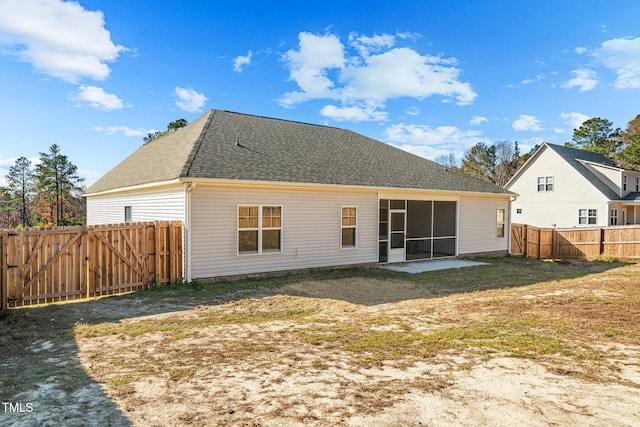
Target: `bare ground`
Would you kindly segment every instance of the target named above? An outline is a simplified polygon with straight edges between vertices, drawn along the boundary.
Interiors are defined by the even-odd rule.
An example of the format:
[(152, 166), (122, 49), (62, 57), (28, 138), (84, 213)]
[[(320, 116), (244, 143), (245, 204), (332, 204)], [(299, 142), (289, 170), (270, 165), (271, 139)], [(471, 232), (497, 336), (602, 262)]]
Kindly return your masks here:
[[(2, 351), (2, 402), (31, 403), (33, 411), (0, 413), (1, 425), (261, 425), (270, 426), (325, 425), (390, 426), (425, 425), (640, 425), (640, 264), (621, 266), (599, 263), (562, 264), (509, 259), (494, 261), (492, 274), (483, 266), (452, 273), (426, 273), (421, 277), (372, 271), (317, 278), (302, 276), (273, 285), (245, 287), (239, 281), (220, 292), (152, 291), (87, 303), (58, 305), (45, 311), (28, 311), (41, 330), (43, 319), (56, 326), (67, 339), (26, 330), (11, 342), (25, 343), (23, 351)], [(25, 319), (14, 315), (4, 320), (5, 324), (21, 325)]]

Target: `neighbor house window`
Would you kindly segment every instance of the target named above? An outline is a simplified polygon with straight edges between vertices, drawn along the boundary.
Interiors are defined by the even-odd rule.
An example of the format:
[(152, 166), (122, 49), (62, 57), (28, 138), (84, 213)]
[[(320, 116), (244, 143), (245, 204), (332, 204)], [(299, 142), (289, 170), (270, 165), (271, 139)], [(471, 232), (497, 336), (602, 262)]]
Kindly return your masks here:
[(623, 177), (623, 191), (627, 191), (627, 178), (628, 178), (625, 174)]
[(618, 225), (618, 209), (616, 208), (614, 208), (610, 210), (610, 225), (613, 226)]
[(356, 215), (357, 209), (356, 207), (341, 207), (341, 248), (351, 248), (356, 247), (356, 233), (357, 219)]
[(540, 192), (549, 192), (553, 191), (554, 181), (554, 177), (552, 176), (549, 176), (545, 177), (538, 177), (537, 180), (537, 191)]
[(132, 207), (130, 206), (125, 206), (124, 209), (124, 222), (127, 223), (131, 223), (132, 221)]
[(496, 236), (499, 238), (504, 238), (505, 236), (505, 209), (498, 209), (497, 212), (497, 232)]
[(597, 224), (597, 209), (579, 209), (579, 224), (582, 225), (593, 225)]
[(238, 206), (238, 253), (244, 254), (280, 253), (282, 246), (282, 206), (267, 206), (255, 205), (253, 206)]
[(636, 186), (635, 190), (636, 192), (640, 192), (640, 177), (636, 177)]

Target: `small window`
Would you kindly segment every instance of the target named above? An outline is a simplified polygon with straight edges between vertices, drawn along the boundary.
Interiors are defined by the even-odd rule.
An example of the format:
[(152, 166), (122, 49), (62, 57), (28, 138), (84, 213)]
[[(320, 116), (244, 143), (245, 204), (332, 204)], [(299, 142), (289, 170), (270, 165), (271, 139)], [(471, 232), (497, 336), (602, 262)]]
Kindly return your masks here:
[(618, 209), (616, 208), (614, 208), (610, 210), (610, 224), (611, 226), (615, 226), (618, 225)]
[(516, 211), (517, 214), (522, 214), (522, 210), (521, 208), (517, 208)]
[(357, 207), (342, 207), (341, 212), (341, 231), (342, 235), (341, 240), (341, 248), (352, 248), (356, 247), (356, 243), (357, 211)]
[(282, 249), (282, 207), (278, 206), (264, 206), (257, 205), (253, 206), (238, 206), (238, 254), (244, 254), (280, 253)]
[(505, 209), (498, 209), (497, 212), (497, 232), (496, 236), (499, 238), (504, 238), (505, 236)]
[(623, 191), (627, 191), (627, 178), (628, 178), (625, 174), (623, 177)]
[(579, 209), (579, 224), (582, 225), (596, 225), (597, 223), (597, 209)]
[(546, 177), (538, 177), (537, 180), (537, 191), (540, 192), (552, 192), (554, 189), (554, 177), (552, 176), (548, 176)]
[(125, 206), (124, 209), (124, 222), (127, 223), (131, 223), (132, 221), (132, 207), (130, 206)]
[(636, 186), (635, 190), (636, 192), (640, 192), (640, 177), (636, 177)]

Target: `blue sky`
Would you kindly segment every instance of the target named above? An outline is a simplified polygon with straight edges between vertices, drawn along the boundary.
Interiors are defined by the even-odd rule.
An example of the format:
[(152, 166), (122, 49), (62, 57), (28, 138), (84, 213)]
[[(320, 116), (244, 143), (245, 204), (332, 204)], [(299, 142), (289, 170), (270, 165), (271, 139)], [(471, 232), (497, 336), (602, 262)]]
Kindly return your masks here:
[(476, 142), (518, 141), (523, 152), (543, 141), (561, 144), (571, 139), (573, 129), (590, 117), (602, 117), (623, 129), (640, 111), (640, 3), (636, 0), (607, 2), (587, 0), (545, 1), (324, 1), (220, 2), (214, 1), (0, 0), (0, 183), (17, 157), (24, 156), (34, 160), (51, 145), (57, 143), (90, 184), (140, 146), (146, 133), (165, 129), (168, 123), (181, 117), (191, 122), (211, 108), (347, 128), (433, 160), (452, 152), (459, 159)]

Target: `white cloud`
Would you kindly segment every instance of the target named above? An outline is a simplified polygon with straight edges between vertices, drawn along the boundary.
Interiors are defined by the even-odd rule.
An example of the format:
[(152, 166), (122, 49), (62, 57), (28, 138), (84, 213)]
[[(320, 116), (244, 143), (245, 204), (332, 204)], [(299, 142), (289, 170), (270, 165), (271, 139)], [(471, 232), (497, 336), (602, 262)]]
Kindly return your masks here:
[(365, 57), (370, 55), (370, 51), (380, 51), (386, 48), (392, 48), (395, 44), (395, 36), (387, 34), (380, 35), (376, 35), (372, 37), (365, 36), (352, 32), (349, 36), (349, 41), (350, 45), (357, 49), (361, 56)]
[(69, 96), (70, 100), (78, 102), (86, 102), (93, 108), (105, 110), (107, 111), (121, 109), (123, 108), (123, 102), (116, 95), (112, 94), (106, 93), (103, 88), (92, 86), (80, 86), (78, 92), (79, 93), (72, 92)]
[(148, 130), (142, 129), (132, 129), (126, 126), (109, 126), (105, 127), (99, 126), (94, 126), (93, 130), (97, 132), (104, 133), (108, 135), (113, 135), (117, 133), (121, 133), (129, 137), (134, 137), (145, 136), (149, 133), (156, 132), (152, 129)]
[(282, 106), (290, 107), (299, 103), (315, 99), (329, 99), (341, 101), (344, 108), (366, 105), (369, 109), (382, 106), (389, 99), (411, 97), (420, 100), (433, 95), (442, 96), (445, 101), (453, 99), (460, 105), (471, 103), (477, 96), (470, 84), (459, 80), (460, 70), (455, 67), (456, 59), (421, 54), (412, 49), (404, 47), (394, 47), (397, 37), (386, 34), (369, 37), (353, 33), (349, 35), (349, 46), (345, 46), (335, 34), (319, 35), (303, 32), (299, 36), (298, 50), (290, 49), (283, 58), (290, 73), (290, 80), (294, 81), (300, 90), (286, 93), (278, 100)]
[(327, 105), (321, 109), (320, 114), (325, 117), (338, 121), (351, 121), (355, 122), (370, 121), (383, 121), (387, 119), (387, 112), (378, 111), (375, 106), (363, 106), (338, 107), (331, 105)]
[(488, 119), (482, 116), (473, 116), (471, 120), (469, 121), (469, 125), (478, 125), (488, 121)]
[(192, 89), (187, 88), (175, 87), (175, 94), (177, 97), (176, 105), (181, 109), (188, 112), (200, 112), (208, 99), (204, 94), (199, 93)]
[(579, 92), (583, 92), (588, 91), (594, 89), (598, 85), (599, 81), (597, 78), (596, 72), (591, 70), (582, 69), (580, 70), (573, 70), (569, 73), (575, 76), (560, 87), (565, 88), (572, 88), (577, 87)]
[(83, 77), (99, 80), (109, 77), (110, 69), (106, 63), (114, 61), (125, 48), (112, 42), (110, 32), (106, 29), (102, 11), (87, 11), (77, 2), (54, 0), (2, 0), (0, 4), (0, 47), (4, 48), (0, 52), (14, 56), (20, 60), (31, 64), (39, 72), (76, 84)]
[(406, 114), (413, 116), (418, 116), (420, 113), (420, 108), (413, 106), (415, 107), (410, 107), (410, 108), (406, 110)]
[(251, 60), (253, 55), (253, 51), (249, 50), (247, 55), (245, 56), (239, 56), (234, 59), (233, 66), (233, 70), (236, 72), (241, 73), (244, 67), (251, 64)]
[(580, 127), (585, 121), (590, 119), (591, 116), (576, 112), (572, 112), (568, 113), (562, 113), (560, 116), (561, 120), (562, 118), (566, 124), (572, 127), (572, 129), (576, 129)]
[(337, 37), (333, 35), (320, 36), (302, 31), (299, 35), (299, 50), (290, 50), (286, 53), (284, 58), (290, 71), (290, 79), (296, 82), (301, 91), (291, 92), (285, 94), (279, 102), (284, 106), (289, 106), (315, 98), (327, 98), (334, 99), (338, 98), (333, 91), (334, 82), (327, 76), (330, 69), (342, 69), (345, 61), (344, 47)]
[(617, 76), (614, 86), (619, 89), (640, 88), (640, 37), (635, 38), (620, 38), (608, 40), (602, 43), (599, 49), (594, 52), (595, 59), (602, 65), (616, 72)]
[(574, 52), (577, 54), (583, 54), (587, 52), (587, 49), (584, 47), (578, 47), (574, 49)]
[(518, 119), (513, 122), (512, 126), (514, 130), (519, 131), (538, 131), (544, 129), (540, 125), (540, 121), (536, 117), (528, 115), (521, 115)]
[(400, 123), (390, 126), (385, 130), (385, 134), (388, 140), (395, 146), (411, 153), (434, 160), (440, 156), (452, 153), (458, 158), (461, 158), (465, 151), (477, 143), (482, 137), (482, 132), (473, 130), (462, 130), (455, 126), (441, 126), (434, 128), (424, 125), (417, 125)]

